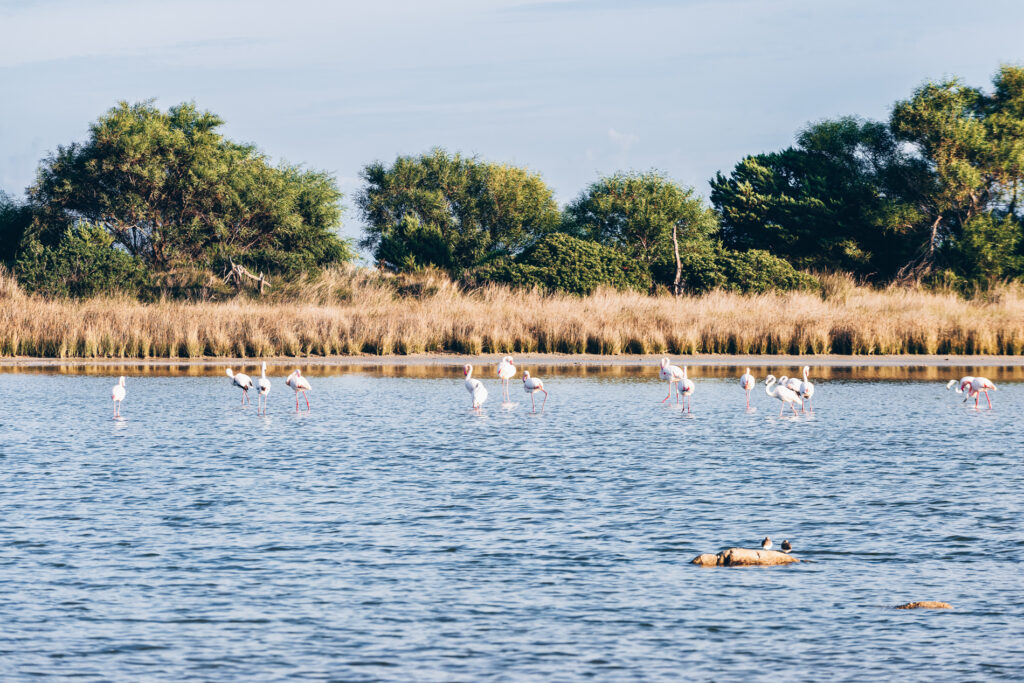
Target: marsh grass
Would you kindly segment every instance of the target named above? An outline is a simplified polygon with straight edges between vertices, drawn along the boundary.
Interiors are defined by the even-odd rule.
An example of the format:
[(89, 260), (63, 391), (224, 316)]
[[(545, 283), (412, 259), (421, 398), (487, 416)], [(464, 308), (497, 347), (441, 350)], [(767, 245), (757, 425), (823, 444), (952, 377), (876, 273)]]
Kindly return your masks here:
[(1024, 350), (1024, 291), (1011, 284), (966, 301), (952, 292), (936, 292), (912, 287), (870, 288), (838, 274), (825, 277), (821, 293), (796, 292), (743, 295), (727, 292), (680, 298), (603, 290), (584, 298), (491, 286), (466, 291), (442, 275), (430, 272), (400, 278), (364, 269), (341, 268), (312, 279), (280, 284), (260, 301), (242, 295), (221, 301), (184, 301), (166, 298), (151, 304), (115, 297), (84, 300), (49, 300), (24, 294), (10, 275), (0, 271), (0, 355), (65, 358), (168, 358), (414, 354), (434, 352), (477, 354), (511, 352), (619, 354), (1021, 354)]

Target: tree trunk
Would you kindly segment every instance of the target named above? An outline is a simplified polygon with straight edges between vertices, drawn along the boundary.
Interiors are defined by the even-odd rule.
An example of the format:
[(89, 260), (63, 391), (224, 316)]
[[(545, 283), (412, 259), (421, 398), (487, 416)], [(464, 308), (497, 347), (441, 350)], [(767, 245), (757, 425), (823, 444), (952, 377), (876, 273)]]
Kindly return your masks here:
[(676, 267), (673, 285), (673, 295), (678, 296), (682, 295), (681, 280), (681, 261), (680, 257), (677, 233), (678, 228), (677, 224), (673, 224), (672, 233), (675, 263)]

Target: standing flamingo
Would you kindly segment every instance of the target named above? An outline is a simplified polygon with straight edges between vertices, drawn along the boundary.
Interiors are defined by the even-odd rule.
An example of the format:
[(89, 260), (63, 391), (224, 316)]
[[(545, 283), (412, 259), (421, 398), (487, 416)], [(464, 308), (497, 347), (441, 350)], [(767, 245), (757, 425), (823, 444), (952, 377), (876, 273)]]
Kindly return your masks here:
[(809, 366), (803, 366), (803, 381), (799, 383), (799, 386), (797, 392), (801, 397), (807, 401), (808, 412), (813, 412), (813, 405), (811, 401), (815, 388), (808, 378), (809, 374)]
[(259, 391), (258, 396), (258, 415), (260, 412), (260, 403), (262, 398), (262, 404), (263, 414), (266, 415), (267, 409), (267, 399), (272, 385), (266, 376), (266, 369), (267, 365), (264, 361), (261, 366), (261, 376), (258, 382), (258, 387)]
[(750, 372), (750, 368), (748, 367), (740, 379), (740, 386), (745, 391), (746, 397), (746, 407), (747, 411), (750, 411), (750, 398), (751, 392), (756, 384), (756, 380)]
[(687, 366), (682, 366), (682, 377), (679, 381), (678, 391), (683, 396), (683, 409), (692, 413), (692, 407), (690, 399), (695, 390), (695, 384), (692, 380), (688, 379), (687, 372)]
[[(790, 405), (794, 413), (797, 414), (795, 404), (799, 403), (802, 409), (802, 401), (799, 395), (785, 386), (782, 381), (773, 391), (772, 387), (777, 381), (773, 375), (768, 375), (765, 381), (766, 387), (766, 394), (781, 401), (780, 412), (779, 418), (781, 417), (786, 404)], [(783, 380), (787, 379), (784, 376)]]
[(310, 406), (306, 392), (312, 389), (309, 382), (301, 373), (300, 369), (296, 369), (286, 378), (286, 384), (294, 390), (296, 402), (296, 412), (300, 411), (298, 398), (300, 391), (306, 403), (308, 413)]
[(249, 404), (248, 390), (253, 387), (252, 379), (247, 375), (243, 373), (233, 373), (232, 368), (227, 368), (226, 371), (227, 376), (233, 380), (233, 385), (242, 389), (243, 394), (242, 403)]
[(669, 385), (668, 395), (661, 401), (663, 403), (671, 398), (674, 389), (676, 393), (676, 402), (679, 403), (679, 392), (677, 384), (683, 377), (683, 370), (677, 366), (670, 364), (670, 359), (666, 357), (660, 361), (660, 368), (659, 375), (660, 379), (668, 381)]
[(502, 391), (502, 398), (503, 402), (510, 402), (509, 383), (512, 378), (516, 375), (516, 369), (513, 363), (513, 358), (510, 356), (505, 356), (497, 368), (497, 376), (501, 379)]
[(531, 401), (533, 408), (533, 412), (536, 412), (535, 401), (535, 393), (542, 392), (546, 395), (542, 404), (542, 413), (546, 404), (548, 393), (545, 389), (542, 381), (538, 378), (531, 378), (529, 371), (524, 371), (522, 378), (525, 391), (531, 395)]
[(967, 394), (964, 400), (965, 401), (972, 397), (976, 399), (975, 409), (979, 407), (980, 393), (984, 393), (988, 404), (989, 409), (992, 409), (992, 404), (988, 392), (997, 390), (997, 387), (989, 379), (982, 377), (972, 377), (963, 392)]
[(472, 378), (473, 366), (466, 363), (464, 367), (465, 386), (472, 398), (472, 409), (479, 412), (482, 405), (486, 400), (488, 395), (487, 390), (479, 380)]
[(112, 399), (114, 403), (114, 418), (120, 417), (119, 407), (121, 403), (124, 399), (126, 394), (125, 383), (126, 379), (125, 376), (120, 376), (118, 383), (112, 387)]

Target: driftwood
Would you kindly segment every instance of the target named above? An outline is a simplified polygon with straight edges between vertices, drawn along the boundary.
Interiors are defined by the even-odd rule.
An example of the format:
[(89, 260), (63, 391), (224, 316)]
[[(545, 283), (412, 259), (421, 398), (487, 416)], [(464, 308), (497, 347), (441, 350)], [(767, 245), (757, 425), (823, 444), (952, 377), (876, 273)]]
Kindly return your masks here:
[(692, 560), (691, 564), (709, 567), (716, 566), (734, 567), (745, 566), (771, 566), (795, 563), (801, 561), (791, 555), (773, 550), (753, 549), (733, 547), (722, 551), (717, 554), (708, 553), (700, 555)]
[(255, 283), (260, 295), (264, 294), (264, 289), (271, 286), (261, 270), (258, 276), (252, 273), (242, 265), (234, 263), (232, 259), (227, 275), (223, 278), (226, 283), (234, 283), (237, 289), (241, 290), (242, 286), (245, 281), (243, 278), (247, 278)]

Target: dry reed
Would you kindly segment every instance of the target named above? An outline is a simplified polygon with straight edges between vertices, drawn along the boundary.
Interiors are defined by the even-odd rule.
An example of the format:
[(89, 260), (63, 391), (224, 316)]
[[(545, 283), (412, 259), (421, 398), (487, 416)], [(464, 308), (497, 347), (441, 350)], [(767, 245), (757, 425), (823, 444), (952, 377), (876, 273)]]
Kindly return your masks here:
[(582, 298), (490, 286), (466, 292), (437, 273), (401, 279), (362, 269), (348, 268), (330, 272), (312, 281), (280, 285), (268, 299), (233, 298), (222, 302), (138, 301), (122, 298), (103, 298), (81, 301), (49, 300), (24, 294), (9, 275), (0, 272), (0, 356), (68, 358), (169, 358), (412, 354), (430, 352), (478, 354), (512, 352), (620, 354), (1021, 354), (1024, 349), (1024, 290), (1008, 285), (983, 298), (965, 300), (954, 294), (898, 286), (881, 290), (857, 285), (844, 276), (827, 277), (822, 293), (770, 293), (751, 296), (722, 292), (682, 298), (604, 291)]

